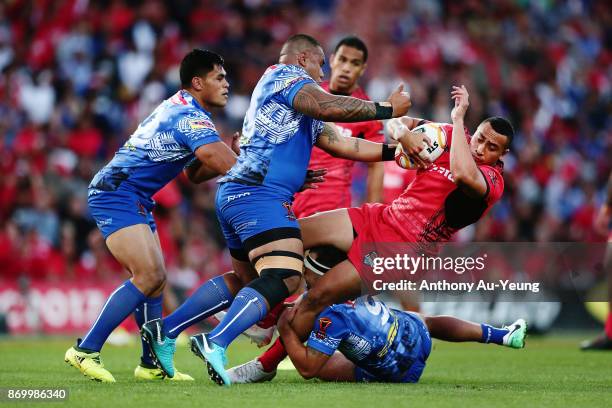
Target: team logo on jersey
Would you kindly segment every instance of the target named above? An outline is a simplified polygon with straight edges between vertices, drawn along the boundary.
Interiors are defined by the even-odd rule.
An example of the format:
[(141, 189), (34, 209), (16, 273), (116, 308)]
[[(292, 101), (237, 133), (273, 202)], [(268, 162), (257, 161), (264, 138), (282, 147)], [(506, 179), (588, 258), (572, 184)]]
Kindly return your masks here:
[(286, 216), (289, 220), (294, 221), (297, 219), (292, 209), (291, 203), (287, 202), (283, 202), (282, 205), (286, 210), (287, 212)]
[(214, 125), (211, 121), (203, 119), (194, 119), (190, 121), (189, 120), (189, 125), (192, 130), (196, 130), (207, 129), (216, 130), (216, 129)]
[(367, 266), (368, 266), (372, 268), (374, 267), (374, 259), (378, 258), (378, 254), (374, 251), (372, 251), (370, 252), (364, 256), (363, 263)]
[(326, 330), (327, 332), (327, 328), (331, 325), (332, 321), (332, 320), (326, 317), (321, 317), (323, 318), (319, 318), (319, 328), (316, 334), (316, 338), (322, 339), (326, 337), (327, 335)]

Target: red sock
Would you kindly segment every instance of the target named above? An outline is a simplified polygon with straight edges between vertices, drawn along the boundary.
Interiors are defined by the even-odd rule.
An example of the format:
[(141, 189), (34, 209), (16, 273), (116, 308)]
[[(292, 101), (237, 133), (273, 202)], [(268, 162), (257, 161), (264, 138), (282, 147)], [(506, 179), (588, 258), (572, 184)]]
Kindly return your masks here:
[(612, 339), (612, 312), (609, 312), (608, 314), (604, 328), (604, 330), (608, 338)]
[(256, 324), (262, 328), (268, 328), (275, 325), (279, 317), (285, 309), (285, 306), (283, 302), (281, 302), (269, 311), (267, 315), (259, 322)]
[(297, 294), (290, 296), (270, 310), (266, 316), (259, 322), (258, 321), (257, 325), (263, 328), (268, 328), (275, 325), (278, 319), (288, 304), (293, 304), (300, 295)]
[(287, 354), (283, 344), (278, 337), (273, 345), (260, 356), (259, 355), (258, 359), (261, 363), (263, 367), (264, 371), (269, 372), (275, 371), (282, 360), (287, 357)]

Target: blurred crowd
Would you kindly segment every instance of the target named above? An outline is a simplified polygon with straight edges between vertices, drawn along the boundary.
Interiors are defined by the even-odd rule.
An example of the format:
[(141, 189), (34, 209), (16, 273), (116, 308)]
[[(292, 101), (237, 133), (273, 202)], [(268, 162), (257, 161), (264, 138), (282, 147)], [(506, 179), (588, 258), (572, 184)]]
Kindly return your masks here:
[[(102, 238), (88, 214), (86, 199), (89, 180), (157, 104), (179, 88), (178, 63), (192, 47), (211, 48), (224, 56), (232, 91), (227, 108), (212, 113), (216, 124), (225, 137), (240, 129), (253, 87), (267, 66), (277, 61), (280, 46), (289, 35), (298, 32), (313, 34), (329, 53), (343, 35), (358, 34), (369, 44), (370, 58), (362, 84), (372, 99), (383, 100), (401, 80), (407, 85), (413, 100), (412, 116), (449, 122), (451, 84), (465, 84), (471, 92), (467, 122), (472, 131), (484, 117), (496, 115), (509, 117), (517, 130), (512, 153), (505, 157), (506, 190), (502, 200), (485, 220), (461, 233), (459, 239), (485, 241), (601, 241), (591, 227), (595, 213), (604, 198), (605, 184), (612, 165), (612, 6), (606, 1), (503, 0), (494, 2), (406, 0), (352, 2), (348, 0), (221, 0), (6, 0), (0, 3), (0, 276), (12, 280), (20, 276), (51, 281), (68, 280), (125, 279), (125, 273), (107, 252)], [(214, 181), (197, 187), (181, 177), (157, 194), (156, 219), (171, 283), (185, 288), (229, 268), (229, 259), (214, 216)], [(355, 204), (359, 204), (365, 170), (356, 168)]]

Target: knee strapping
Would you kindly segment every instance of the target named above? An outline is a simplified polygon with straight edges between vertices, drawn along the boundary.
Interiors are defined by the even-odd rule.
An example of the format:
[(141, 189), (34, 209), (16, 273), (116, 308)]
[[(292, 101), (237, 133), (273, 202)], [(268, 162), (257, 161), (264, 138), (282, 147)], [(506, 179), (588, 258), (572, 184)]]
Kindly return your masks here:
[(346, 253), (329, 244), (325, 246), (321, 246), (315, 247), (307, 251), (304, 261), (304, 266), (317, 274), (322, 276), (339, 263), (347, 259)]
[(289, 251), (272, 251), (258, 257), (253, 260), (253, 264), (260, 275), (261, 276), (246, 285), (256, 290), (267, 300), (270, 308), (274, 307), (290, 295), (290, 292), (283, 280), (295, 276), (301, 276), (303, 264), (303, 256)]

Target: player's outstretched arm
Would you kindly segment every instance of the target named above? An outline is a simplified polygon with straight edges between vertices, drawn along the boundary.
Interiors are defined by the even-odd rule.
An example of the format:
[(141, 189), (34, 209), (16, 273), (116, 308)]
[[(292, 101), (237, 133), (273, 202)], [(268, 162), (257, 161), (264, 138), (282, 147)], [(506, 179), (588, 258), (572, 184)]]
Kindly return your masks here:
[(387, 101), (378, 103), (351, 97), (330, 94), (315, 84), (306, 84), (298, 91), (293, 100), (293, 108), (299, 112), (319, 120), (330, 122), (355, 122), (379, 119), (388, 119), (404, 115), (411, 106), (410, 96), (403, 89), (403, 85), (399, 86), (389, 97)]
[(284, 311), (278, 322), (278, 330), (288, 355), (301, 376), (307, 379), (315, 378), (326, 363), (331, 357), (315, 350), (304, 345), (290, 325), (289, 322), (295, 312), (295, 308)]
[(475, 197), (483, 197), (487, 192), (487, 184), (474, 159), (470, 151), (466, 138), (464, 127), (464, 119), (469, 103), (469, 95), (465, 86), (458, 87), (454, 85), (451, 94), (455, 102), (455, 106), (451, 113), (451, 117), (453, 125), (453, 136), (450, 151), (450, 166), (455, 184), (468, 194)]
[(229, 170), (236, 162), (237, 156), (232, 149), (223, 142), (220, 141), (200, 146), (195, 151), (196, 161), (185, 170), (188, 177), (193, 183), (200, 183), (215, 177), (219, 175), (226, 174)]
[(339, 133), (336, 126), (332, 123), (326, 123), (322, 132), (317, 141), (316, 145), (334, 157), (338, 157), (357, 161), (372, 162), (376, 162), (386, 160), (394, 160), (394, 155), (395, 145), (388, 145), (369, 141), (358, 138), (344, 136)]

